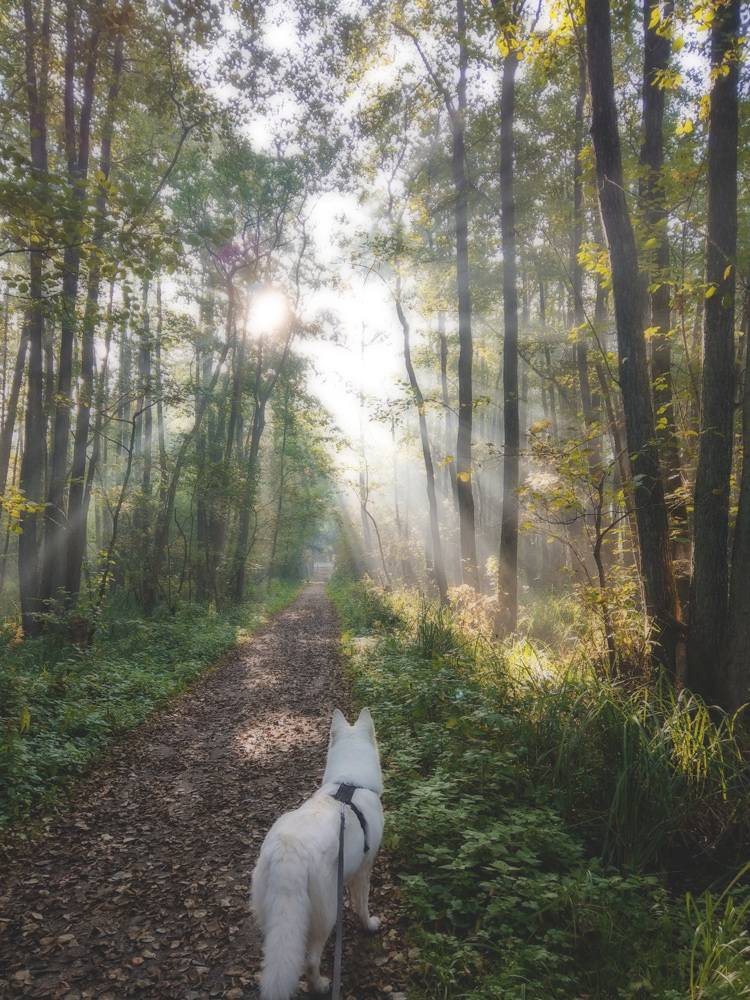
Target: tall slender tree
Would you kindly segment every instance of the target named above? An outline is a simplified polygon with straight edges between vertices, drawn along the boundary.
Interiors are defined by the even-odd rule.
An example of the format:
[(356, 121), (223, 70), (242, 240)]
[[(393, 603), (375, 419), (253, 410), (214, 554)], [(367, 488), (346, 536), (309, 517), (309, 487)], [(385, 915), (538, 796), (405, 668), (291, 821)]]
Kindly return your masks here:
[(709, 699), (728, 696), (717, 663), (716, 650), (722, 648), (727, 621), (728, 601), (728, 530), (735, 388), (734, 311), (737, 234), (737, 185), (740, 0), (727, 0), (716, 5), (711, 31), (712, 86), (710, 95), (707, 164), (707, 223), (705, 261), (706, 299), (704, 309), (700, 446), (694, 496), (694, 549), (690, 607), (689, 681), (692, 688)]
[(647, 354), (641, 311), (640, 280), (635, 239), (626, 198), (615, 97), (609, 0), (586, 0), (587, 54), (592, 110), (592, 134), (596, 158), (597, 190), (600, 210), (609, 248), (619, 359), (619, 375), (623, 401), (628, 451), (630, 455), (646, 609), (655, 629), (655, 655), (673, 677), (678, 675), (684, 655), (684, 637), (671, 552), (668, 521), (656, 437)]

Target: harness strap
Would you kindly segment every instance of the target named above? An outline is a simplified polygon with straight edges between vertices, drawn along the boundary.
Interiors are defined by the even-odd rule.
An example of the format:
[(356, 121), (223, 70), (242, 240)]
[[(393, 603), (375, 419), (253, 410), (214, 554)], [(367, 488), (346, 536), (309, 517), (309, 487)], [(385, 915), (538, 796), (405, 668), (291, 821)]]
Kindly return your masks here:
[(352, 798), (353, 794), (360, 786), (342, 783), (333, 797), (336, 800), (348, 806), (352, 809), (358, 820), (362, 829), (364, 837), (364, 854), (369, 853), (369, 847), (365, 817), (359, 808), (353, 803)]
[(337, 869), (337, 905), (336, 934), (333, 973), (332, 992), (332, 1000), (339, 1000), (341, 980), (341, 966), (343, 931), (343, 899), (344, 877), (344, 842), (345, 816), (344, 803), (342, 802), (340, 809), (339, 845)]

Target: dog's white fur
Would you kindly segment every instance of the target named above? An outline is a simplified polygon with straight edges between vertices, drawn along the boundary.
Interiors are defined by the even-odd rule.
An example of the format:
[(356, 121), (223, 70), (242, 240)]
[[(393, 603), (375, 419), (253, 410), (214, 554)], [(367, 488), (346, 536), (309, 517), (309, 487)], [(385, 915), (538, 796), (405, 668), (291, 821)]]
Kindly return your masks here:
[(381, 922), (370, 915), (368, 901), (371, 868), (382, 838), (383, 816), (380, 800), (382, 777), (373, 721), (368, 709), (363, 709), (354, 725), (350, 726), (337, 708), (332, 717), (327, 762), (321, 788), (297, 810), (282, 815), (266, 835), (252, 879), (252, 905), (264, 938), (264, 958), (261, 977), (260, 1000), (287, 1000), (294, 992), (304, 969), (314, 992), (325, 993), (330, 981), (320, 976), (320, 956), (337, 917), (337, 869), (341, 803), (333, 798), (340, 783), (359, 785), (352, 799), (365, 818), (369, 851), (364, 853), (364, 832), (353, 810), (345, 806), (344, 875), (355, 911), (366, 930), (376, 931)]

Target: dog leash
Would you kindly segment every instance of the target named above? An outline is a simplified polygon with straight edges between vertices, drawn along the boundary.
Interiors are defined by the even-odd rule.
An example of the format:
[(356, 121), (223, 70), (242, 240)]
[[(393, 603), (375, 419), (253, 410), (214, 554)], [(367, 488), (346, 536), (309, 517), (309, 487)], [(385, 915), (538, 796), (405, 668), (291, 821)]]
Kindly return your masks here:
[(331, 1000), (339, 1000), (341, 980), (341, 969), (343, 926), (343, 899), (344, 877), (344, 848), (345, 814), (344, 801), (340, 808), (340, 821), (339, 844), (337, 878), (337, 904), (336, 935), (334, 959), (332, 994)]

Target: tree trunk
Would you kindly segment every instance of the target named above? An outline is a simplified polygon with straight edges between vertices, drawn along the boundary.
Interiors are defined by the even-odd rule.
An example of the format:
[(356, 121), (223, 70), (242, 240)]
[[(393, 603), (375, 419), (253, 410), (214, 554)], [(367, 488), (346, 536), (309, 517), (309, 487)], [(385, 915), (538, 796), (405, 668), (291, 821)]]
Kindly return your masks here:
[(441, 310), (438, 314), (438, 334), (440, 349), (441, 394), (444, 413), (444, 454), (447, 482), (445, 491), (446, 495), (452, 495), (455, 507), (458, 507), (455, 461), (452, 454), (453, 446), (453, 424), (448, 387), (447, 369), (448, 365), (448, 347), (445, 329), (445, 312)]
[[(670, 257), (667, 208), (663, 180), (663, 123), (666, 91), (660, 84), (660, 76), (669, 66), (671, 47), (670, 36), (650, 26), (653, 12), (660, 9), (660, 0), (644, 0), (644, 66), (643, 87), (644, 133), (641, 155), (642, 172), (641, 195), (648, 235), (656, 241), (653, 264), (647, 273), (645, 283), (654, 289), (650, 292), (651, 368), (657, 437), (664, 475), (664, 483), (673, 531), (673, 554), (679, 595), (682, 602), (688, 602), (690, 575), (690, 551), (687, 504), (681, 493), (682, 481), (679, 440), (675, 422), (670, 338), (671, 322), (669, 273)], [(674, 1), (667, 0), (661, 12), (662, 21), (672, 17)]]
[(269, 560), (268, 577), (269, 583), (272, 581), (275, 569), (275, 561), (284, 494), (285, 464), (286, 447), (289, 418), (289, 397), (291, 390), (290, 383), (286, 383), (284, 397), (284, 417), (282, 441), (280, 455), (279, 482), (279, 492), (271, 551)]
[(635, 240), (625, 195), (613, 77), (609, 1), (605, 0), (586, 0), (587, 50), (592, 106), (592, 134), (596, 156), (597, 184), (600, 209), (609, 247), (618, 342), (619, 374), (624, 406), (627, 444), (635, 486), (634, 491), (646, 609), (655, 630), (654, 654), (672, 677), (676, 677), (681, 656), (683, 631), (671, 554), (669, 528), (657, 447), (645, 340), (640, 312), (640, 284)]
[[(81, 383), (79, 389), (68, 504), (68, 540), (65, 581), (65, 589), (69, 602), (76, 603), (79, 594), (82, 566), (85, 554), (88, 506), (86, 486), (86, 460), (90, 423), (90, 414), (94, 388), (95, 349), (94, 338), (98, 314), (98, 304), (101, 275), (100, 261), (96, 257), (90, 267), (81, 338)], [(115, 105), (119, 92), (123, 58), (123, 37), (121, 29), (115, 39), (112, 74), (105, 119), (103, 123), (99, 167), (104, 184), (108, 181), (111, 167), (111, 149), (114, 126)], [(100, 182), (95, 201), (96, 218), (93, 236), (94, 246), (98, 248), (104, 237), (106, 217), (106, 192)]]
[(156, 404), (158, 449), (159, 453), (160, 485), (160, 490), (163, 494), (168, 488), (168, 470), (165, 437), (163, 402), (162, 396), (163, 392), (162, 379), (161, 352), (163, 329), (163, 321), (161, 280), (157, 278), (157, 324), (155, 344), (155, 386), (157, 395)]
[(29, 340), (27, 324), (24, 323), (22, 330), (10, 391), (7, 401), (4, 423), (0, 432), (0, 495), (4, 493), (7, 485), (11, 451), (21, 386), (23, 377)]
[(246, 565), (250, 550), (250, 520), (253, 502), (257, 488), (258, 460), (261, 438), (266, 424), (265, 413), (268, 396), (259, 391), (258, 383), (261, 377), (262, 365), (259, 361), (257, 368), (255, 401), (248, 453), (246, 473), (246, 483), (239, 521), (239, 531), (235, 557), (234, 588), (234, 599), (238, 602), (243, 601)]
[(514, 147), (513, 136), (515, 105), (515, 81), (519, 54), (512, 48), (504, 58), (500, 115), (500, 184), (503, 267), (503, 306), (504, 328), (503, 367), (504, 431), (503, 485), (503, 501), (498, 571), (498, 607), (494, 629), (497, 635), (506, 635), (514, 632), (517, 626), (518, 608), (518, 497), (520, 454), (520, 432), (518, 382), (518, 306), (514, 183)]
[[(56, 598), (66, 583), (66, 556), (69, 541), (67, 532), (68, 520), (65, 499), (67, 483), (71, 409), (73, 354), (77, 324), (76, 311), (81, 255), (74, 229), (84, 216), (90, 144), (90, 132), (99, 44), (99, 10), (102, 0), (98, 0), (92, 12), (93, 28), (85, 46), (86, 64), (81, 100), (78, 130), (76, 126), (75, 70), (77, 43), (77, 4), (69, 0), (66, 6), (64, 76), (64, 142), (66, 154), (72, 228), (69, 244), (63, 253), (63, 261), (58, 374), (45, 528), (44, 559), (40, 595), (44, 602)], [(93, 343), (84, 346), (85, 356), (82, 363), (93, 369)], [(83, 472), (79, 476), (79, 490), (83, 489)]]
[(258, 457), (261, 438), (265, 425), (265, 412), (268, 401), (288, 358), (295, 332), (295, 321), (291, 320), (285, 343), (278, 360), (267, 381), (263, 384), (263, 374), (268, 365), (264, 363), (262, 338), (260, 342), (256, 368), (253, 421), (251, 429), (247, 461), (246, 483), (239, 521), (239, 533), (235, 556), (234, 579), (234, 599), (238, 602), (243, 601), (246, 562), (250, 551), (250, 538), (249, 529), (253, 498), (255, 494), (258, 469)]
[[(43, 306), (43, 279), (44, 255), (41, 249), (29, 251), (29, 302), (25, 323), (29, 345), (29, 360), (23, 454), (18, 486), (29, 504), (40, 504), (43, 498), (45, 465), (45, 425), (43, 407), (43, 343), (44, 329)], [(42, 87), (37, 86), (36, 51), (37, 36), (31, 0), (24, 0), (25, 77), (30, 135), (30, 156), (32, 169), (39, 191), (39, 200), (43, 205), (47, 199), (47, 142), (46, 89), (42, 72)], [(21, 513), (18, 559), (18, 577), (23, 631), (26, 636), (40, 632), (39, 573), (42, 515), (35, 510), (28, 510)], [(44, 61), (50, 34), (49, 4), (45, 4), (45, 10), (39, 41)]]
[(426, 480), (429, 510), (430, 535), (433, 553), (433, 564), (435, 579), (439, 592), (441, 605), (448, 606), (447, 582), (439, 526), (434, 469), (427, 427), (424, 400), (411, 359), (410, 346), (410, 329), (400, 301), (400, 279), (397, 279), (397, 288), (395, 301), (398, 317), (403, 331), (404, 355), (405, 366), (417, 409)]
[(452, 136), (452, 174), (455, 192), (456, 271), (457, 275), (459, 352), (458, 365), (458, 426), (456, 448), (456, 469), (462, 573), (463, 582), (479, 592), (481, 588), (477, 562), (474, 505), (472, 486), (472, 436), (473, 396), (472, 377), (473, 349), (471, 315), (471, 297), (468, 244), (468, 184), (465, 161), (466, 76), (468, 57), (466, 46), (466, 20), (463, 0), (457, 0), (457, 21), (459, 45), (459, 77), (457, 91), (457, 106), (450, 115)]
[(747, 569), (750, 565), (750, 369), (746, 361), (744, 377), (742, 434), (743, 447), (742, 456), (742, 472), (737, 516), (734, 536), (725, 646), (721, 674), (717, 681), (717, 695), (719, 703), (731, 714), (748, 702), (748, 689), (750, 685), (750, 573)]
[(735, 258), (737, 245), (738, 86), (739, 66), (733, 47), (740, 31), (740, 0), (733, 0), (717, 8), (712, 28), (711, 61), (714, 81), (710, 96), (707, 170), (706, 295), (704, 317), (702, 394), (699, 453), (694, 500), (694, 553), (690, 608), (689, 685), (709, 701), (724, 694), (725, 679), (717, 668), (717, 650), (721, 650), (727, 622), (728, 598), (728, 527), (733, 435)]

